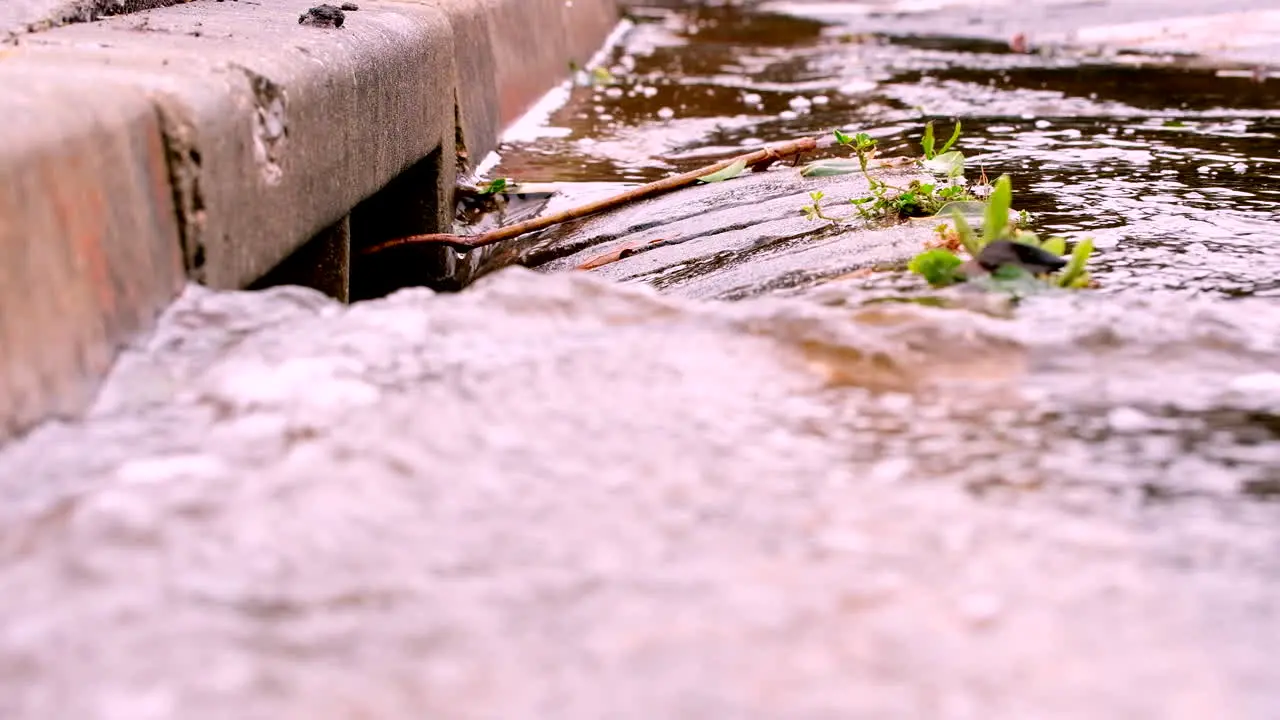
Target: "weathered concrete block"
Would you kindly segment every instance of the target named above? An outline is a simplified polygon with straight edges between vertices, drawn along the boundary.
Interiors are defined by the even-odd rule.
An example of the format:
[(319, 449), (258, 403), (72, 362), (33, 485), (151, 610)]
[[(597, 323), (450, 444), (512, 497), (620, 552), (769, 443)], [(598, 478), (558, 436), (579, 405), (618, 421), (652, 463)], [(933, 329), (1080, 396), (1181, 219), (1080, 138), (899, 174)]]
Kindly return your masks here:
[[(0, 182), (0, 438), (53, 413), (72, 413), (82, 408), (120, 345), (145, 326), (188, 276), (213, 287), (241, 288), (260, 280), (311, 239), (340, 225), (344, 231), (315, 246), (326, 267), (310, 269), (297, 259), (276, 276), (320, 278), (340, 296), (351, 279), (343, 250), (390, 233), (432, 232), (449, 226), (459, 136), (477, 157), (495, 148), (501, 128), (564, 77), (570, 60), (584, 62), (616, 21), (615, 0), (473, 0), (363, 1), (340, 28), (298, 24), (312, 0), (268, 2), (196, 2), (28, 34), (0, 61)], [(127, 0), (125, 11), (143, 3), (173, 5), (167, 0)]]
[(615, 0), (415, 0), (439, 8), (448, 18), (453, 31), (459, 126), (462, 142), (473, 163), (496, 148), (502, 129), (530, 108), (540, 97), (567, 75), (571, 63), (584, 64), (598, 49), (619, 18)]
[(495, 52), (496, 86), (499, 90), (500, 123), (504, 126), (518, 118), (548, 90), (547, 77), (563, 77), (568, 72), (570, 61), (584, 65), (600, 46), (602, 40), (617, 21), (616, 6), (611, 2), (594, 2), (586, 0), (486, 0), (492, 44)]
[(54, 85), (38, 82), (15, 82), (0, 77), (0, 230), (0, 439), (48, 415), (74, 414), (89, 402), (97, 383), (125, 339), (149, 328), (154, 318), (182, 287), (183, 272), (163, 142), (154, 106), (141, 92), (68, 78)]
[[(466, 166), (473, 165), (495, 148), (502, 128), (496, 81), (496, 61), (484, 2), (476, 0), (416, 0), (420, 4), (436, 7), (447, 16), (452, 30), (455, 77), (457, 121), (457, 143), (460, 165)], [(547, 86), (554, 81), (548, 78)]]
[[(197, 4), (54, 30), (29, 39), (18, 63), (29, 73), (70, 73), (110, 85), (145, 88), (155, 100), (163, 119), (190, 277), (213, 287), (239, 288), (259, 278), (308, 239), (344, 216), (351, 208), (438, 147), (453, 151), (455, 124), (451, 30), (444, 15), (432, 7), (396, 4), (393, 10), (361, 9), (339, 29), (299, 25), (298, 18), (307, 3), (286, 2), (256, 5), (243, 3)], [(451, 170), (437, 180), (445, 188), (454, 182)]]

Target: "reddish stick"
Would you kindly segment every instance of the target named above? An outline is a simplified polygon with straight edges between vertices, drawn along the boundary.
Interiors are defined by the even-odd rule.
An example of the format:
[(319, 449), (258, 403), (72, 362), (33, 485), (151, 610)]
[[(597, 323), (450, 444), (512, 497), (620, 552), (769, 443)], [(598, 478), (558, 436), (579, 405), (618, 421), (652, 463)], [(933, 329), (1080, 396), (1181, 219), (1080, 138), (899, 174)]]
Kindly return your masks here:
[(592, 215), (627, 203), (691, 185), (703, 177), (742, 162), (749, 167), (767, 165), (781, 158), (801, 154), (832, 144), (829, 137), (814, 138), (810, 137), (787, 142), (721, 161), (705, 167), (633, 188), (621, 194), (549, 215), (532, 219), (473, 236), (462, 236), (451, 234), (422, 234), (389, 240), (363, 249), (360, 254), (371, 254), (402, 245), (423, 244), (442, 244), (465, 250), (489, 245), (547, 228), (554, 225)]

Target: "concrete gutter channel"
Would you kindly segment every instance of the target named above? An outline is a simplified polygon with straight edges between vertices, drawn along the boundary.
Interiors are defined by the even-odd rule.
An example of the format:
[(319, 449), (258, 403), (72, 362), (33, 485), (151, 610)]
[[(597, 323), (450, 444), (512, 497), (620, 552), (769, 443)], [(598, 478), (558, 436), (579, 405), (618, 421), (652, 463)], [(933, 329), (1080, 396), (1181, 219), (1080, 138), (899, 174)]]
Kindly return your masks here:
[[(0, 134), (0, 440), (51, 416), (73, 416), (85, 408), (120, 347), (147, 330), (189, 279), (220, 289), (288, 281), (319, 288), (341, 299), (378, 289), (350, 287), (350, 248), (405, 233), (438, 231), (449, 226), (457, 165), (492, 151), (502, 130), (566, 75), (571, 61), (582, 63), (595, 53), (619, 19), (614, 0), (362, 0), (339, 29), (298, 23), (312, 0), (83, 2), (18, 0), (0, 11)], [(88, 23), (60, 24), (97, 17), (111, 8), (140, 11)]]

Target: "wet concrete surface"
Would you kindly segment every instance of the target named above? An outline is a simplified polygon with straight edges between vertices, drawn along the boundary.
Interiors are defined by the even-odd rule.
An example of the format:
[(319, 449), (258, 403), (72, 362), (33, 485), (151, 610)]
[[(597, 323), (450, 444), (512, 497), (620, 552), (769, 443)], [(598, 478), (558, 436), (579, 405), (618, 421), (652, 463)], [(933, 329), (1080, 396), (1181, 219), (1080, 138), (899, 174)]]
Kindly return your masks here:
[[(1272, 649), (1280, 645), (1280, 340), (1276, 81), (1216, 75), (1214, 70), (1118, 65), (1080, 56), (1019, 54), (964, 38), (860, 36), (857, 24), (729, 6), (634, 9), (636, 23), (612, 56), (614, 84), (576, 88), (562, 109), (506, 145), (493, 176), (585, 183), (590, 194), (700, 166), (758, 144), (842, 128), (872, 132), (888, 154), (913, 152), (923, 117), (962, 117), (970, 167), (1010, 175), (1035, 230), (1096, 237), (1098, 290), (1008, 301), (981, 293), (931, 290), (892, 266), (912, 251), (917, 229), (807, 223), (794, 205), (806, 188), (786, 166), (655, 201), (542, 236), (521, 266), (495, 271), (456, 295), (413, 289), (347, 307), (296, 287), (227, 294), (190, 287), (149, 340), (129, 352), (86, 421), (48, 425), (0, 451), (0, 717), (7, 718), (779, 718), (1274, 718), (1280, 698)], [(849, 177), (819, 183), (835, 199), (862, 191)], [(673, 227), (699, 228), (683, 243), (649, 246)], [(601, 263), (632, 243), (649, 250)]]
[[(909, 222), (873, 227), (861, 218), (846, 198), (869, 196), (869, 179), (860, 173), (829, 177), (803, 177), (800, 158), (792, 158), (761, 172), (750, 172), (726, 181), (697, 185), (553, 228), (539, 235), (534, 243), (524, 238), (502, 244), (478, 255), (477, 273), (518, 262), (547, 272), (586, 271), (617, 281), (644, 282), (671, 294), (700, 298), (739, 299), (875, 268), (902, 268), (935, 234), (938, 218), (922, 217)], [(948, 181), (902, 164), (899, 158), (872, 159), (870, 173), (879, 181), (906, 188), (911, 182), (944, 183)], [(813, 191), (827, 196), (824, 213), (838, 221), (806, 218), (798, 209), (811, 202)], [(568, 198), (553, 198), (546, 211), (582, 201), (571, 191)], [(603, 194), (604, 188), (591, 188), (593, 195)]]
[(511, 268), (454, 297), (412, 290), (347, 308), (299, 289), (235, 294), (191, 290), (165, 320), (161, 334), (125, 362), (88, 423), (43, 429), (0, 457), (3, 499), (0, 538), (0, 715), (17, 718), (692, 717), (1269, 717), (1279, 699), (1269, 653), (1280, 638), (1275, 591), (1280, 523), (1275, 502), (1280, 350), (1261, 301), (1179, 303), (1099, 296), (1032, 304), (1013, 319), (908, 305), (849, 308), (813, 296), (720, 303), (679, 299), (578, 274), (546, 276)]

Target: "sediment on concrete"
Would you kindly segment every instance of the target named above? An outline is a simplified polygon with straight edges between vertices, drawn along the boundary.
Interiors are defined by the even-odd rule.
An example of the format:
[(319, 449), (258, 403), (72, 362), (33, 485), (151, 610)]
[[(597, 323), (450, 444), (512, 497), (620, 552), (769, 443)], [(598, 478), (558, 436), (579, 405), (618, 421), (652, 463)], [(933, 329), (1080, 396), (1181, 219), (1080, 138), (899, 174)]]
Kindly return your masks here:
[(188, 2), (193, 0), (6, 0), (0, 4), (0, 42), (11, 41), (20, 36), (68, 24), (94, 21), (109, 16), (129, 13)]
[[(340, 298), (348, 295), (350, 248), (396, 233), (438, 231), (449, 224), (456, 171), (496, 148), (500, 131), (566, 75), (571, 62), (582, 63), (596, 51), (618, 20), (614, 0), (415, 0), (361, 1), (338, 28), (299, 22), (310, 0), (257, 3), (198, 1), (23, 34), (0, 50), (0, 109), (8, 121), (0, 128), (0, 263), (0, 440), (52, 415), (73, 415), (85, 408), (119, 347), (148, 330), (154, 318), (189, 279), (217, 288), (245, 288), (267, 276), (316, 285)], [(316, 263), (284, 262), (303, 246)]]

